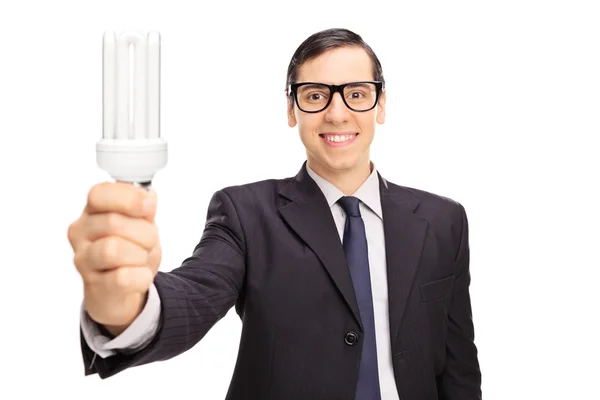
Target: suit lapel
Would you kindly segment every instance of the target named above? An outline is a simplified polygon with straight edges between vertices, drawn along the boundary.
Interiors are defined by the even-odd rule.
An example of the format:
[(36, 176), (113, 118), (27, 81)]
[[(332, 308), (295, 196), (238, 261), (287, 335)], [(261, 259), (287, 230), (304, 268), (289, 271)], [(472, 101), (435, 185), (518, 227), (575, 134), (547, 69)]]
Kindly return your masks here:
[(429, 222), (413, 213), (419, 203), (419, 199), (407, 189), (389, 183), (379, 175), (385, 240), (388, 285), (389, 311), (391, 341), (392, 345), (398, 333), (407, 304), (408, 299), (418, 268)]
[(331, 211), (321, 190), (308, 174), (305, 163), (296, 177), (292, 179), (279, 193), (291, 201), (279, 208), (280, 214), (291, 228), (314, 252), (323, 264), (332, 280), (344, 299), (357, 322), (362, 327), (351, 277), (346, 261), (345, 255)]
[[(388, 288), (390, 332), (392, 343), (397, 336), (407, 304), (408, 299), (418, 268), (429, 221), (413, 213), (420, 201), (410, 190), (389, 183), (379, 175), (379, 180), (385, 239)], [(311, 248), (323, 264), (332, 280), (344, 299), (358, 324), (362, 327), (357, 303), (350, 274), (343, 249), (331, 211), (323, 194), (318, 186), (307, 173), (305, 163), (299, 173), (281, 189), (280, 194), (291, 201), (279, 207), (280, 214), (293, 231)]]

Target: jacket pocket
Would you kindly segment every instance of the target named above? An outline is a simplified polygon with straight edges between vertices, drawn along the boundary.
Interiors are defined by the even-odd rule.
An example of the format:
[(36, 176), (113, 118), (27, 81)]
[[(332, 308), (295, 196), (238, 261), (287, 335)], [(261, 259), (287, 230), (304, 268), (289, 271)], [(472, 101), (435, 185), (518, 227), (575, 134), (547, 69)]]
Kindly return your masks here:
[(442, 299), (450, 296), (453, 287), (454, 279), (454, 275), (438, 280), (428, 282), (420, 284), (421, 298), (423, 303), (427, 303)]

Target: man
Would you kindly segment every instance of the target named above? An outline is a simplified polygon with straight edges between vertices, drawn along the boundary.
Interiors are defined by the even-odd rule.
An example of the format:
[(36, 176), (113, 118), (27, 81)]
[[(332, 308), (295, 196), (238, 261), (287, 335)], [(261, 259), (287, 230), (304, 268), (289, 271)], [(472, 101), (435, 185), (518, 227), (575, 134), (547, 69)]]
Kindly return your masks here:
[(342, 29), (332, 29), (313, 34), (297, 50), (289, 64), (287, 85), (289, 127), (297, 127), (308, 158), (294, 178), (269, 180), (225, 188), (215, 193), (210, 202), (204, 234), (191, 256), (172, 272), (158, 271), (162, 253), (154, 220), (157, 195), (124, 183), (104, 183), (91, 188), (83, 215), (69, 227), (69, 238), (75, 253), (74, 262), (84, 281), (81, 342), (86, 375), (97, 373), (104, 379), (132, 367), (174, 357), (193, 347), (234, 304), (243, 323), (239, 353), (227, 399), (345, 399), (462, 400), (481, 399), (481, 377), (471, 315), (468, 230), (467, 216), (462, 205), (450, 199), (388, 182), (377, 172), (368, 154), (377, 123), (384, 124), (386, 92), (381, 65), (371, 48), (355, 33)]

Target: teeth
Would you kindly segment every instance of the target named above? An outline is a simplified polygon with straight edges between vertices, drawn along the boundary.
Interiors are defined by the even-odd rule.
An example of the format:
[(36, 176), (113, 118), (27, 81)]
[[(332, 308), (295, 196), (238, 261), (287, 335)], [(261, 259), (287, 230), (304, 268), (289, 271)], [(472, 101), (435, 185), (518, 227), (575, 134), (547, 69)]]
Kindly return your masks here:
[(326, 138), (327, 141), (334, 142), (344, 142), (349, 140), (353, 138), (355, 136), (353, 135), (327, 135)]

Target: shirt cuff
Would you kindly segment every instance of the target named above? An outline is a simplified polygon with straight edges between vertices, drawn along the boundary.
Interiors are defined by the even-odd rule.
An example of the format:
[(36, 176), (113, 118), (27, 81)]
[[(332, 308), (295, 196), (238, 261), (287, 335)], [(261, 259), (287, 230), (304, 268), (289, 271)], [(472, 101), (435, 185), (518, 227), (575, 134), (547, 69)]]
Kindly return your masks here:
[(92, 320), (87, 313), (83, 302), (82, 302), (80, 314), (80, 324), (84, 338), (90, 349), (103, 358), (116, 354), (122, 350), (127, 353), (139, 350), (149, 343), (157, 332), (160, 318), (161, 308), (160, 298), (157, 290), (153, 282), (149, 288), (148, 298), (143, 310), (133, 322), (121, 334), (114, 338), (108, 337), (101, 332), (99, 324)]

